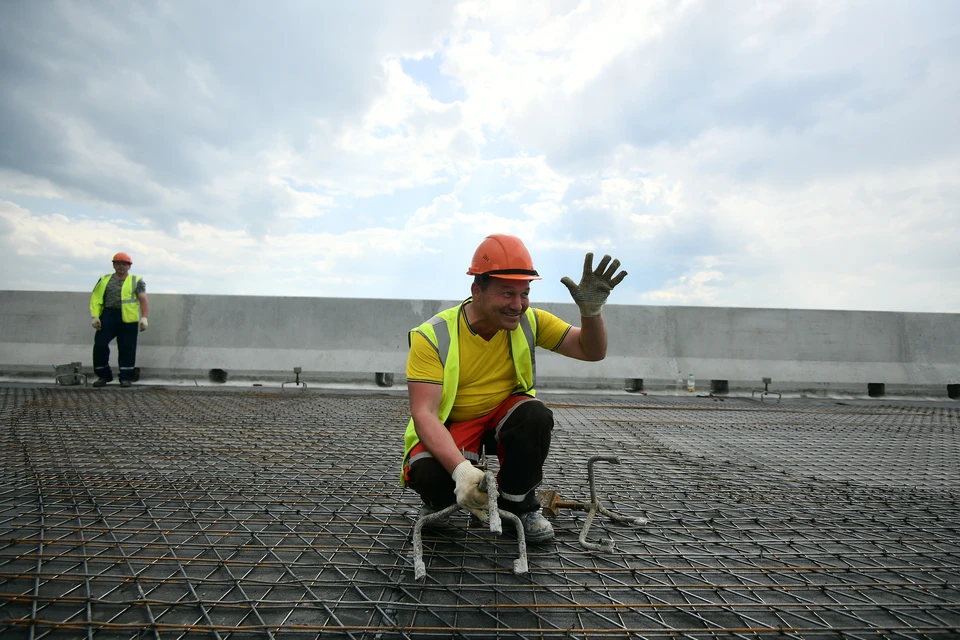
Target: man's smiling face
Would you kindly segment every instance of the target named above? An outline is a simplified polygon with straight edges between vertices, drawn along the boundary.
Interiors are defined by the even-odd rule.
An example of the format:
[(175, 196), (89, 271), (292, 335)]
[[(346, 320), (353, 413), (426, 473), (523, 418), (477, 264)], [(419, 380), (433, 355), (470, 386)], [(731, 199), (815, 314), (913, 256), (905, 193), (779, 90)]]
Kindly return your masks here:
[(473, 286), (473, 303), (480, 314), (491, 328), (510, 330), (516, 329), (519, 325), (520, 319), (529, 306), (530, 282), (525, 280), (516, 280), (492, 277), (485, 291), (477, 285)]

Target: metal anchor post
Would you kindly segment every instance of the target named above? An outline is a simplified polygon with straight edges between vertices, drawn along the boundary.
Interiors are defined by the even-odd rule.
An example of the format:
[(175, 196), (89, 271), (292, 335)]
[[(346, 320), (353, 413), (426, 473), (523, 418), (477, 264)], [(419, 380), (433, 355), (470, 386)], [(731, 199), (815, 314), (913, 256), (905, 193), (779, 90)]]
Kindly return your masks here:
[(291, 384), (296, 386), (305, 391), (307, 387), (307, 383), (300, 380), (301, 367), (294, 367), (295, 380), (291, 381), (290, 380), (286, 381), (281, 384), (281, 389), (285, 388), (286, 384)]
[(751, 398), (758, 392), (760, 392), (761, 402), (763, 402), (765, 397), (769, 395), (777, 395), (777, 403), (780, 403), (782, 398), (782, 394), (778, 392), (769, 390), (769, 385), (772, 381), (772, 377), (763, 377), (762, 381), (764, 385), (764, 389), (755, 388), (751, 390)]
[(597, 513), (601, 513), (617, 521), (634, 525), (645, 525), (649, 521), (643, 517), (630, 517), (615, 513), (609, 510), (601, 504), (597, 496), (594, 473), (594, 464), (599, 461), (621, 464), (618, 456), (594, 456), (588, 459), (588, 476), (591, 500), (587, 517), (579, 537), (579, 542), (584, 548), (597, 551), (610, 552), (614, 551), (614, 541), (610, 539), (605, 539), (598, 543), (587, 542), (586, 537)]

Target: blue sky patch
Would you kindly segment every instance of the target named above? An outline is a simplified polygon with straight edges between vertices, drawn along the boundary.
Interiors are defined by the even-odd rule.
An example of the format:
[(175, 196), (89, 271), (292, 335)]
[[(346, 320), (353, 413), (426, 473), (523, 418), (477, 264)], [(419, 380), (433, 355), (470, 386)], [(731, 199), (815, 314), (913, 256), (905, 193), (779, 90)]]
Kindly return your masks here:
[(442, 61), (436, 53), (435, 55), (419, 59), (405, 58), (401, 60), (401, 67), (405, 73), (428, 88), (432, 97), (436, 100), (443, 103), (450, 103), (466, 99), (466, 94), (462, 87), (455, 84), (450, 77), (443, 74), (440, 69)]

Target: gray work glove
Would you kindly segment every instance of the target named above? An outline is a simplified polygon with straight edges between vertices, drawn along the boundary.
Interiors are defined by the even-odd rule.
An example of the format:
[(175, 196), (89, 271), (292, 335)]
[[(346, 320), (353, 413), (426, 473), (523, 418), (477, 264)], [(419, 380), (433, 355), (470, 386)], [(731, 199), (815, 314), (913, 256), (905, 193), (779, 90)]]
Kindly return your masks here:
[(484, 473), (469, 461), (465, 460), (454, 469), (452, 477), (456, 484), (455, 493), (458, 504), (478, 517), (481, 521), (487, 521), (488, 517), (484, 510), (488, 505), (489, 498), (487, 493), (481, 490), (479, 486), (484, 477)]
[(97, 329), (95, 330), (99, 330), (102, 328), (102, 324), (100, 318), (96, 317), (92, 317), (92, 321), (91, 323), (93, 328)]
[(592, 266), (593, 252), (586, 254), (581, 282), (577, 285), (568, 277), (564, 277), (560, 280), (567, 288), (580, 310), (582, 317), (593, 317), (599, 315), (604, 304), (611, 290), (627, 276), (627, 271), (622, 271), (614, 277), (615, 272), (620, 266), (620, 261), (615, 259), (611, 262), (611, 256), (605, 254), (595, 271)]
[(139, 322), (139, 331), (142, 332), (147, 330), (148, 326), (148, 320), (146, 317), (142, 317)]

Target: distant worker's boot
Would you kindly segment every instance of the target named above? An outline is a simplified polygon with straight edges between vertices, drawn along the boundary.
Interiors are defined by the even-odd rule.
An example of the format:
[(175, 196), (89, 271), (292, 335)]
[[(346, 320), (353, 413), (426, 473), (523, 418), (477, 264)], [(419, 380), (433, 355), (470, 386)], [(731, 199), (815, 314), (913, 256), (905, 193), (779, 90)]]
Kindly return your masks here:
[(109, 381), (103, 378), (99, 378), (94, 382), (93, 382), (92, 386), (96, 388), (101, 388), (107, 385)]
[(120, 383), (120, 387), (126, 388), (131, 386), (131, 381), (129, 380), (122, 380)]

